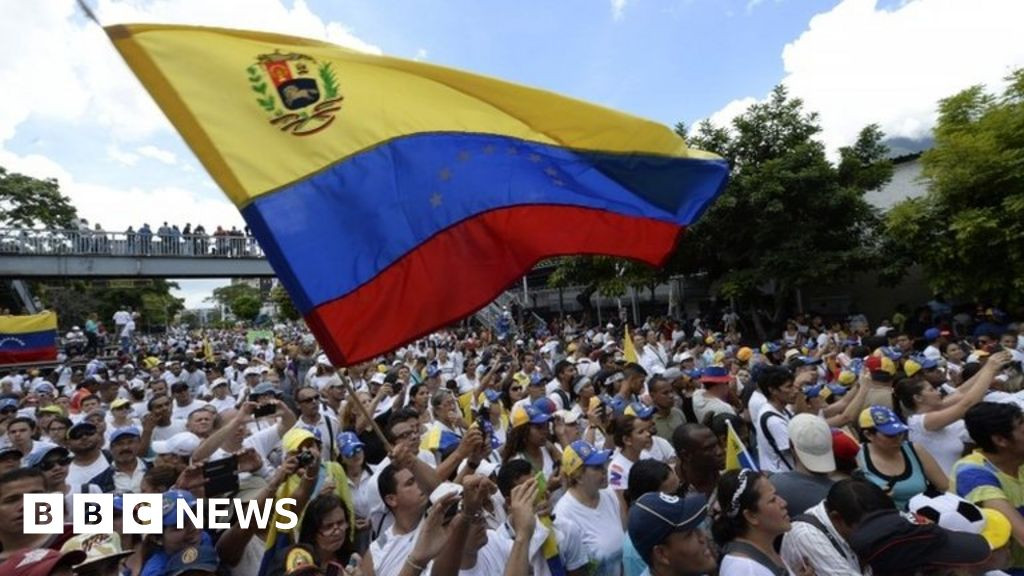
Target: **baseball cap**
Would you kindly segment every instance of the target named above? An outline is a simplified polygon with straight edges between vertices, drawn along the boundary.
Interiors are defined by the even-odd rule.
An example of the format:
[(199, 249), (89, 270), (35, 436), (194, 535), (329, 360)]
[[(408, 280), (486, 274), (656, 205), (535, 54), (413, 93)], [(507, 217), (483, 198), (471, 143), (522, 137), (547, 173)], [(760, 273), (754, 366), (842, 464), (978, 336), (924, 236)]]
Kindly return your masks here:
[(751, 348), (745, 346), (740, 348), (736, 353), (736, 359), (739, 361), (744, 363), (749, 361), (754, 353)]
[(895, 436), (907, 432), (908, 428), (891, 409), (883, 406), (872, 406), (863, 410), (858, 418), (859, 426), (863, 429), (874, 428), (880, 433), (886, 436)]
[(222, 385), (228, 385), (228, 381), (225, 378), (221, 377), (213, 380), (211, 384), (211, 389), (215, 388)]
[(119, 409), (123, 407), (130, 406), (131, 402), (125, 398), (118, 398), (111, 402), (110, 406), (111, 410)]
[(37, 447), (25, 457), (24, 462), (25, 467), (31, 468), (36, 467), (44, 460), (46, 456), (57, 451), (64, 457), (70, 456), (70, 452), (65, 448), (61, 446), (47, 443)]
[(868, 357), (865, 363), (867, 370), (871, 373), (872, 377), (878, 380), (886, 380), (896, 373), (896, 368), (893, 360), (886, 356), (880, 355), (873, 355)]
[(271, 382), (262, 382), (255, 386), (250, 394), (250, 397), (260, 396), (270, 394), (276, 396), (280, 394), (280, 392)]
[(245, 366), (249, 363), (247, 359), (243, 356), (240, 356), (234, 359), (234, 363), (239, 364), (237, 365)]
[(320, 440), (310, 430), (302, 427), (296, 427), (288, 431), (282, 438), (282, 446), (287, 453), (298, 451), (302, 444), (309, 439)]
[(907, 376), (913, 376), (923, 370), (930, 370), (938, 367), (938, 363), (933, 359), (923, 356), (916, 356), (906, 360), (903, 367), (904, 371)]
[(44, 406), (36, 409), (37, 414), (46, 414), (46, 413), (63, 416), (64, 412), (60, 405), (54, 404)]
[(186, 573), (197, 572), (216, 572), (219, 566), (219, 557), (215, 549), (211, 545), (201, 544), (197, 547), (193, 546), (187, 547), (169, 558), (163, 572), (164, 576), (179, 576)]
[(254, 366), (244, 368), (243, 372), (243, 376), (259, 376), (261, 373), (259, 369)]
[(2, 398), (0, 401), (0, 411), (7, 409), (12, 408), (16, 411), (19, 404), (17, 399), (11, 398)]
[(762, 354), (768, 354), (776, 352), (782, 348), (779, 345), (773, 342), (765, 342), (761, 348)]
[(929, 341), (936, 340), (941, 334), (939, 329), (934, 327), (927, 329), (924, 333), (924, 338)]
[(585, 466), (602, 466), (611, 458), (611, 450), (596, 450), (594, 446), (583, 440), (577, 440), (572, 443), (563, 450), (561, 468), (564, 473), (571, 475)]
[(97, 427), (88, 421), (82, 421), (73, 425), (67, 432), (67, 437), (70, 439), (77, 439), (85, 435), (97, 433)]
[(553, 414), (557, 409), (557, 407), (553, 401), (549, 398), (545, 396), (537, 399), (532, 402), (532, 406), (545, 413), (549, 415)]
[(162, 495), (162, 522), (164, 526), (169, 526), (176, 525), (177, 521), (177, 507), (179, 501), (185, 502), (187, 506), (192, 507), (196, 506), (197, 501), (193, 494), (187, 490), (173, 489), (166, 492)]
[(578, 422), (581, 417), (581, 415), (577, 412), (569, 410), (557, 410), (553, 415), (554, 417), (559, 418), (566, 424), (574, 424)]
[(358, 451), (364, 448), (365, 444), (361, 441), (355, 433), (351, 432), (342, 432), (337, 437), (337, 442), (342, 456), (346, 458), (351, 458)]
[(120, 537), (115, 531), (111, 533), (83, 534), (72, 537), (61, 546), (61, 552), (66, 552), (80, 551), (86, 553), (86, 559), (76, 566), (76, 570), (96, 562), (127, 557), (132, 554), (132, 550), (123, 550)]
[(848, 434), (839, 429), (834, 429), (831, 431), (832, 439), (832, 446), (833, 454), (836, 459), (848, 462), (855, 460), (861, 448), (857, 441)]
[(41, 382), (32, 387), (35, 394), (48, 394), (52, 395), (56, 394), (56, 390), (53, 385), (48, 382)]
[(707, 366), (702, 372), (700, 378), (701, 382), (710, 383), (724, 383), (729, 382), (731, 378), (727, 370), (721, 366)]
[(29, 549), (16, 552), (0, 564), (0, 574), (7, 576), (48, 576), (59, 566), (72, 567), (86, 559), (86, 553), (79, 550), (75, 551), (61, 552), (45, 549)]
[(141, 437), (141, 432), (137, 427), (131, 426), (118, 428), (111, 433), (109, 443), (112, 445), (122, 438), (130, 436), (137, 437)]
[(383, 385), (386, 379), (386, 375), (381, 372), (377, 372), (370, 378), (370, 382), (374, 384)]
[(9, 457), (15, 457), (20, 460), (25, 456), (22, 451), (11, 445), (5, 445), (0, 447), (0, 459), (5, 459)]
[(791, 419), (788, 425), (788, 432), (793, 449), (803, 465), (811, 472), (824, 473), (834, 472), (836, 468), (833, 446), (832, 433), (826, 421), (819, 417), (811, 414), (798, 414)]
[(697, 494), (681, 498), (677, 496), (658, 492), (649, 492), (638, 498), (630, 508), (628, 520), (628, 534), (636, 550), (644, 561), (649, 563), (654, 547), (661, 544), (671, 534), (677, 532), (688, 532), (699, 528), (707, 515), (707, 500), (703, 495)]
[(987, 541), (979, 535), (947, 530), (918, 516), (893, 510), (883, 510), (867, 514), (856, 528), (848, 542), (864, 563), (869, 565), (876, 574), (911, 574), (924, 567), (965, 567), (981, 565), (990, 557), (991, 550)]
[(647, 420), (651, 418), (656, 410), (653, 407), (647, 406), (640, 402), (634, 402), (626, 406), (623, 412), (624, 415), (629, 416), (633, 416), (641, 420)]
[(182, 432), (172, 436), (166, 440), (162, 441), (154, 441), (152, 444), (153, 451), (157, 454), (171, 454), (179, 456), (188, 457), (198, 448), (201, 443), (201, 438), (190, 432)]
[(513, 407), (510, 419), (513, 428), (528, 424), (544, 424), (551, 420), (551, 414), (542, 410), (535, 405), (527, 404), (525, 405), (521, 404)]
[(803, 389), (803, 393), (808, 399), (813, 398), (821, 397), (826, 400), (832, 393), (831, 389), (824, 384), (817, 384), (812, 386), (808, 386)]
[(837, 380), (840, 384), (848, 386), (856, 382), (857, 376), (853, 371), (847, 370), (842, 370), (839, 374)]

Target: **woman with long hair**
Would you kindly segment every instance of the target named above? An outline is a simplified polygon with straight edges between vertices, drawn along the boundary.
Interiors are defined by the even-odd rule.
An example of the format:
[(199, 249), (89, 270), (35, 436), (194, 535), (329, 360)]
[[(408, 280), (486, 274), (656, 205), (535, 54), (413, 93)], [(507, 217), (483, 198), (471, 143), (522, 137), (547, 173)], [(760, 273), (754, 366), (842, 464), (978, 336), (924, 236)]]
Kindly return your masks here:
[(905, 378), (896, 382), (893, 393), (894, 405), (905, 412), (910, 441), (921, 446), (933, 456), (942, 471), (949, 474), (954, 464), (963, 454), (965, 445), (963, 439), (968, 437), (962, 417), (969, 408), (983, 399), (1003, 364), (1011, 358), (1008, 352), (994, 354), (979, 371), (952, 394), (943, 398), (937, 388), (919, 376)]
[(776, 492), (774, 487), (767, 477), (758, 472), (745, 469), (728, 471), (721, 476), (717, 489), (717, 515), (712, 522), (712, 536), (723, 552), (719, 572), (720, 576), (785, 576), (793, 573), (794, 567), (787, 566), (774, 547), (775, 539), (790, 529), (790, 520), (785, 502)]
[(337, 494), (327, 493), (318, 496), (310, 501), (304, 511), (298, 541), (308, 546), (313, 555), (316, 566), (326, 567), (329, 562), (334, 562), (346, 567), (356, 550), (356, 546), (349, 537), (350, 530), (353, 520), (349, 515), (347, 508)]
[(906, 510), (911, 497), (924, 492), (930, 485), (941, 492), (948, 491), (948, 477), (935, 460), (923, 447), (906, 439), (908, 428), (891, 409), (883, 406), (871, 406), (861, 413), (859, 421), (862, 444), (857, 458), (858, 466), (864, 473), (865, 478), (888, 492), (900, 509)]
[(353, 432), (343, 432), (338, 435), (337, 442), (339, 449), (338, 461), (344, 469), (349, 486), (349, 491), (353, 496), (353, 503), (355, 515), (356, 543), (357, 550), (361, 555), (369, 547), (370, 541), (369, 521), (371, 510), (372, 470), (365, 460), (364, 444)]

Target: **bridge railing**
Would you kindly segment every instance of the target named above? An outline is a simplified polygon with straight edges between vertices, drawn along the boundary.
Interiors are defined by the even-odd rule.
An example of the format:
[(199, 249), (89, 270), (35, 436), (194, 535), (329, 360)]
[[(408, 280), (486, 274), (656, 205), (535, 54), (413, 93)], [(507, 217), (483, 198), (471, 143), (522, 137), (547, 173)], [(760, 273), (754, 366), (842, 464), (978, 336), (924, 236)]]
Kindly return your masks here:
[(254, 238), (242, 235), (179, 234), (165, 234), (151, 233), (61, 229), (26, 229), (0, 228), (0, 256), (11, 255), (42, 256), (100, 256), (230, 258), (245, 258), (261, 259), (266, 256)]

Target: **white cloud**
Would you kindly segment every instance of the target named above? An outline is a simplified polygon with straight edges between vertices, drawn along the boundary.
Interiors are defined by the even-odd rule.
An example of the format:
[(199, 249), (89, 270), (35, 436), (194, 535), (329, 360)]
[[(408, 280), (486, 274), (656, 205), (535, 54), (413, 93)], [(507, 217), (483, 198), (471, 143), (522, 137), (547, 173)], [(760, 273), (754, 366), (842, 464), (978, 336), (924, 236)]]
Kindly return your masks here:
[(629, 0), (611, 0), (611, 7), (612, 11), (613, 19), (618, 20), (622, 18), (624, 14), (624, 10)]
[(416, 61), (425, 61), (428, 57), (428, 51), (424, 48), (419, 48), (416, 53), (413, 59)]
[(727, 104), (708, 118), (712, 125), (723, 128), (731, 129), (733, 119), (745, 112), (750, 106), (758, 102), (758, 99), (750, 97), (734, 100)]
[[(889, 10), (878, 8), (876, 0), (845, 0), (831, 10), (813, 17), (806, 31), (784, 48), (782, 55), (786, 75), (782, 80), (792, 95), (803, 99), (807, 110), (819, 112), (822, 129), (821, 138), (831, 152), (852, 142), (861, 128), (876, 121), (889, 136), (921, 137), (928, 134), (934, 125), (938, 100), (975, 84), (988, 84), (991, 90), (1001, 88), (1001, 80), (1012, 68), (1024, 66), (1024, 43), (1020, 42), (1019, 22), (1024, 21), (1024, 2), (1013, 0), (989, 0), (965, 3), (955, 0), (912, 0)], [(732, 118), (739, 103), (755, 99), (747, 98), (732, 101), (711, 117)]]
[(165, 164), (172, 165), (177, 164), (177, 158), (174, 153), (152, 145), (146, 145), (137, 149), (138, 154), (156, 160)]
[(107, 147), (107, 153), (108, 157), (117, 162), (126, 166), (134, 166), (137, 162), (140, 155), (125, 151), (124, 151), (114, 144), (112, 144)]
[[(6, 90), (0, 113), (0, 145), (13, 137), (18, 126), (31, 117), (46, 120), (73, 122), (79, 127), (95, 124), (109, 130), (118, 141), (135, 142), (144, 140), (158, 131), (172, 131), (169, 123), (124, 63), (100, 28), (79, 15), (75, 0), (48, 0), (44, 2), (4, 0), (4, 16), (0, 21), (0, 52), (11, 56), (0, 61), (0, 85), (21, 88)], [(101, 0), (95, 6), (95, 13), (104, 25), (132, 22), (172, 23), (254, 29), (322, 39), (358, 50), (380, 53), (379, 47), (360, 39), (340, 22), (325, 22), (311, 11), (303, 0), (296, 0), (290, 9), (279, 0), (158, 0), (151, 2), (120, 2)]]

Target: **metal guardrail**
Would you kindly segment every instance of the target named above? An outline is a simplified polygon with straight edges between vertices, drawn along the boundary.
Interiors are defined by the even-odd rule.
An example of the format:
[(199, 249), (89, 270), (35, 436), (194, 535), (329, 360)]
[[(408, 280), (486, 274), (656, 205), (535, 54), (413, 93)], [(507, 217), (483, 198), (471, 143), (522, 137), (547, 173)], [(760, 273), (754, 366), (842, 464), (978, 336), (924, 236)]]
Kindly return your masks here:
[(0, 228), (0, 255), (60, 256), (79, 255), (84, 256), (147, 257), (243, 258), (262, 259), (266, 256), (254, 238), (242, 235), (178, 234), (167, 234), (131, 232), (116, 232), (89, 230)]

